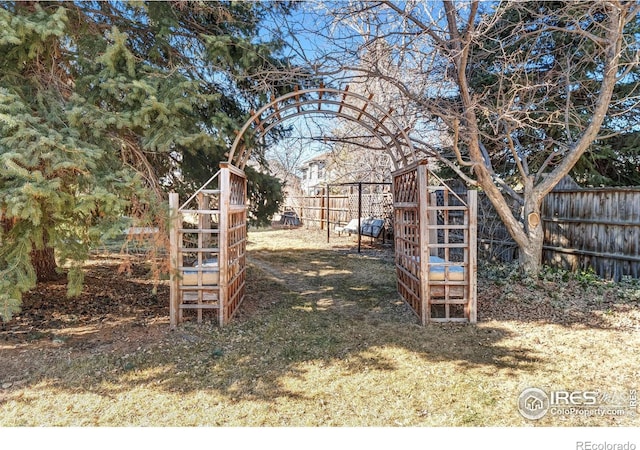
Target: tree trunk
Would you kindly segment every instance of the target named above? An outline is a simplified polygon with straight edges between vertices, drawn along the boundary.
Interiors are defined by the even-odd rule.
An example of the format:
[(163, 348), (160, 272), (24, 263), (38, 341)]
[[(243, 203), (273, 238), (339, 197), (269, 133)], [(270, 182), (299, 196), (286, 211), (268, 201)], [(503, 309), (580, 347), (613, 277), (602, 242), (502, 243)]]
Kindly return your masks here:
[[(31, 262), (36, 273), (37, 282), (57, 280), (61, 277), (57, 270), (57, 263), (55, 257), (55, 252), (54, 248), (48, 246), (48, 238), (45, 231), (43, 238), (42, 248), (33, 248), (30, 255)], [(5, 234), (9, 233), (16, 224), (18, 220), (4, 217), (0, 221), (0, 226), (3, 230)]]
[(534, 276), (539, 273), (542, 265), (542, 255), (544, 239), (544, 233), (541, 215), (541, 206), (542, 200), (534, 199), (532, 195), (525, 196), (524, 215), (524, 230), (527, 237), (526, 242), (519, 244), (519, 259), (520, 267), (525, 275)]
[(41, 249), (35, 248), (31, 251), (31, 261), (35, 271), (38, 282), (50, 281), (59, 279), (60, 275), (57, 271), (57, 264), (55, 258), (55, 253), (54, 248), (48, 246), (48, 240), (45, 232), (43, 239), (43, 245)]
[(542, 265), (542, 255), (544, 234), (541, 232), (536, 232), (529, 235), (529, 241), (527, 245), (519, 245), (519, 264), (522, 271), (525, 275), (534, 276), (539, 273)]
[(533, 189), (533, 178), (525, 178), (523, 198), (524, 200), (522, 221), (515, 217), (501, 192), (495, 187), (488, 177), (478, 176), (480, 185), (485, 188), (485, 192), (508, 231), (518, 246), (519, 254), (518, 260), (520, 268), (525, 275), (536, 276), (542, 267), (542, 256), (544, 237), (544, 233), (541, 215), (541, 207), (544, 197)]

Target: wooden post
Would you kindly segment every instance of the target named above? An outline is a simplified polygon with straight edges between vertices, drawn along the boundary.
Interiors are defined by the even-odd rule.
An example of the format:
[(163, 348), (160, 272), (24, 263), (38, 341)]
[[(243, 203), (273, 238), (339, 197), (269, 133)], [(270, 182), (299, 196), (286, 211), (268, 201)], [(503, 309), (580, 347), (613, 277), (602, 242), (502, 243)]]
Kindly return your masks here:
[(220, 163), (221, 168), (219, 177), (220, 189), (219, 249), (218, 265), (219, 269), (219, 291), (218, 295), (219, 313), (219, 326), (222, 327), (225, 321), (225, 309), (228, 298), (228, 255), (230, 200), (230, 173), (228, 163)]
[(429, 267), (430, 245), (433, 244), (430, 240), (428, 225), (429, 225), (429, 217), (427, 208), (430, 201), (430, 194), (427, 188), (428, 184), (427, 168), (426, 164), (420, 164), (416, 166), (417, 174), (418, 207), (419, 235), (419, 254), (420, 294), (421, 318), (423, 327), (429, 321), (431, 308), (430, 303)]
[[(433, 227), (428, 230), (428, 238), (430, 244), (436, 244), (438, 241), (438, 231), (437, 227), (438, 221), (438, 211), (434, 210), (428, 210), (427, 212), (429, 225)], [(437, 205), (437, 192), (427, 192), (425, 197), (428, 199), (428, 205), (432, 207)], [(430, 251), (430, 256), (438, 256), (438, 247), (432, 247)]]
[[(197, 195), (197, 202), (198, 208), (201, 212), (197, 213), (198, 219), (198, 228), (201, 232), (197, 234), (198, 247), (197, 262), (198, 267), (203, 267), (204, 262), (202, 250), (203, 248), (207, 247), (204, 243), (203, 235), (202, 231), (205, 227), (205, 219), (206, 213), (202, 212), (209, 209), (209, 205), (205, 205), (205, 197), (204, 193), (200, 192)], [(203, 315), (202, 306), (204, 294), (202, 288), (197, 291), (197, 302), (198, 306), (197, 311), (197, 323), (202, 323)], [(203, 273), (198, 269), (197, 276), (197, 285), (201, 287), (203, 285)]]
[(468, 264), (468, 298), (468, 319), (470, 323), (477, 323), (477, 204), (477, 191), (470, 189), (467, 193), (467, 197), (469, 220), (469, 225), (468, 234), (469, 238), (467, 243), (469, 259)]
[(319, 196), (320, 204), (320, 214), (319, 216), (320, 230), (323, 230), (325, 225), (325, 218), (326, 220), (325, 213), (326, 213), (325, 208), (325, 201), (326, 197), (325, 192), (325, 188), (322, 188), (322, 190)]
[[(199, 207), (200, 209), (209, 210), (213, 209), (211, 202), (211, 195), (208, 193), (202, 193), (202, 196), (198, 199)], [(212, 225), (211, 214), (207, 213), (199, 215), (201, 223), (200, 229), (210, 230)], [(208, 232), (202, 234), (202, 248), (212, 248), (212, 235)]]
[(361, 227), (362, 205), (362, 184), (360, 181), (358, 184), (358, 231), (357, 229), (358, 235), (358, 253), (362, 252), (361, 251)]
[(179, 257), (179, 229), (181, 226), (181, 222), (179, 210), (179, 195), (176, 193), (169, 193), (170, 220), (170, 328), (175, 329), (178, 323), (179, 305), (179, 278), (178, 268), (183, 264)]
[(331, 242), (330, 241), (330, 185), (327, 185), (326, 190), (326, 213), (327, 235), (327, 243)]

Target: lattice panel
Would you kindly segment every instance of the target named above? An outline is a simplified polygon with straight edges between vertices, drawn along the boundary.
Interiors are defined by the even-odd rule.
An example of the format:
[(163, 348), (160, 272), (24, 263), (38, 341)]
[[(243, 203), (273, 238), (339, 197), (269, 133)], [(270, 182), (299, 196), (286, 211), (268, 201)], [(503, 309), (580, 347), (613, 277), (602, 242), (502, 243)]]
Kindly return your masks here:
[(247, 185), (245, 177), (235, 172), (231, 172), (230, 175), (229, 185), (230, 189), (229, 197), (230, 205), (243, 206), (246, 204), (247, 193), (246, 190), (246, 185)]
[(198, 322), (202, 322), (204, 313), (212, 313), (222, 327), (237, 310), (245, 295), (246, 214), (246, 179), (242, 171), (235, 168), (221, 165), (221, 170), (201, 188), (182, 206), (178, 207), (177, 193), (169, 195), (172, 214), (171, 245), (171, 260), (172, 268), (170, 321), (172, 328), (185, 319), (185, 315), (195, 315)]
[(429, 238), (428, 246), (429, 254), (442, 259), (430, 263), (429, 273), (437, 272), (439, 276), (435, 279), (430, 279), (427, 291), (429, 320), (436, 321), (466, 321), (467, 311), (466, 307), (470, 301), (470, 282), (469, 209), (463, 198), (467, 194), (456, 194), (444, 187), (431, 187), (429, 191), (429, 202), (427, 206), (429, 221), (427, 226)]
[(446, 186), (427, 186), (428, 172), (425, 164), (418, 163), (394, 175), (395, 254), (399, 293), (424, 324), (430, 321), (476, 321), (476, 292), (475, 281), (476, 235), (475, 221), (477, 205), (476, 193), (458, 194)]
[[(391, 232), (393, 229), (394, 216), (393, 211), (393, 196), (392, 192), (376, 192), (372, 193), (363, 193), (361, 199), (361, 217), (368, 217), (384, 219), (384, 226), (385, 232)], [(348, 210), (345, 214), (344, 218), (342, 218), (342, 222), (347, 223), (353, 218), (358, 218), (359, 201), (358, 192), (348, 194)]]
[(228, 260), (227, 269), (227, 298), (224, 307), (224, 316), (223, 320), (225, 323), (234, 315), (244, 298), (245, 294), (245, 276), (247, 231), (246, 224), (246, 210), (229, 212), (229, 219), (227, 255)]
[(172, 326), (194, 315), (200, 323), (204, 314), (212, 313), (215, 319), (220, 306), (219, 277), (220, 229), (220, 191), (217, 186), (218, 176), (216, 175), (181, 207), (177, 205), (178, 201), (177, 194), (171, 194), (172, 223), (171, 236), (171, 256), (172, 268), (170, 317)]
[(417, 222), (418, 214), (417, 206), (412, 208), (410, 207), (395, 210), (394, 231), (396, 262), (396, 270), (398, 290), (400, 294), (420, 317), (422, 309), (419, 256), (420, 251), (419, 227)]
[(394, 231), (396, 270), (398, 292), (424, 324), (423, 311), (422, 286), (420, 272), (420, 247), (421, 243), (420, 228), (419, 182), (417, 168), (394, 175), (393, 183), (394, 205)]
[[(361, 200), (361, 209), (362, 217), (385, 218), (383, 219), (390, 218), (392, 209), (393, 198), (391, 193), (363, 193)], [(349, 217), (357, 218), (358, 204), (359, 201), (357, 192), (349, 195), (348, 200)]]
[(394, 203), (413, 203), (417, 204), (419, 200), (419, 189), (416, 170), (410, 170), (410, 171), (402, 173), (394, 177), (393, 194), (394, 192)]

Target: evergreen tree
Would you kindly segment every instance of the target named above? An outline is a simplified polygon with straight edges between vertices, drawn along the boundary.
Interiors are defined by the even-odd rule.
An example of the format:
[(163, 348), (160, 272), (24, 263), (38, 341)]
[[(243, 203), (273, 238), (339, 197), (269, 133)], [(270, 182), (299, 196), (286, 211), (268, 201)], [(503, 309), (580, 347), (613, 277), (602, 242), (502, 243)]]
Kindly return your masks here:
[(587, 187), (610, 186), (640, 186), (640, 132), (626, 131), (616, 131), (613, 136), (596, 142), (578, 162), (570, 174), (581, 185)]
[[(37, 280), (57, 275), (56, 260), (68, 266), (69, 295), (78, 293), (82, 285), (81, 265), (93, 244), (117, 231), (123, 215), (150, 214), (160, 220), (165, 190), (191, 191), (209, 178), (218, 165), (250, 110), (260, 106), (268, 89), (276, 93), (290, 88), (284, 80), (273, 83), (258, 74), (289, 63), (276, 57), (280, 44), (259, 39), (259, 25), (266, 6), (252, 2), (147, 2), (0, 2), (0, 153), (0, 317), (6, 319), (19, 310), (22, 293), (34, 286)], [(256, 217), (270, 211), (281, 197), (279, 186), (249, 171), (258, 187)], [(290, 6), (279, 3), (274, 5), (286, 13)]]
[(57, 276), (54, 248), (61, 262), (71, 261), (68, 288), (71, 295), (79, 292), (82, 281), (82, 272), (78, 264), (86, 257), (90, 245), (113, 225), (113, 219), (122, 214), (125, 205), (123, 192), (136, 188), (136, 175), (113, 160), (110, 150), (83, 139), (82, 131), (73, 126), (70, 112), (74, 103), (67, 61), (57, 57), (65, 50), (62, 44), (67, 24), (67, 16), (64, 8), (44, 10), (37, 4), (15, 4), (13, 13), (0, 8), (0, 50), (3, 54), (0, 70), (0, 208), (0, 243), (0, 315), (6, 319), (19, 309), (21, 293), (33, 287), (38, 276), (41, 280)]

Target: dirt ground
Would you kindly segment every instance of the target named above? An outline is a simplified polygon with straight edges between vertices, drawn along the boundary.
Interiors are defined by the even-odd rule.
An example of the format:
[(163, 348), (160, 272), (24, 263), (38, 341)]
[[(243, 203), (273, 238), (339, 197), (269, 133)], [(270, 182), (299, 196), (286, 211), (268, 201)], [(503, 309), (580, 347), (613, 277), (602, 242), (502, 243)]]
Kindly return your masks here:
[[(110, 352), (143, 345), (145, 341), (154, 341), (162, 338), (168, 332), (167, 302), (169, 289), (166, 282), (161, 282), (155, 290), (142, 258), (133, 256), (104, 255), (94, 255), (86, 264), (85, 285), (82, 294), (74, 298), (66, 298), (66, 279), (41, 284), (23, 297), (22, 311), (9, 322), (0, 322), (0, 353), (2, 360), (0, 379), (5, 389), (45, 365), (49, 358), (73, 357), (81, 352)], [(124, 263), (132, 263), (130, 273), (119, 270)]]

